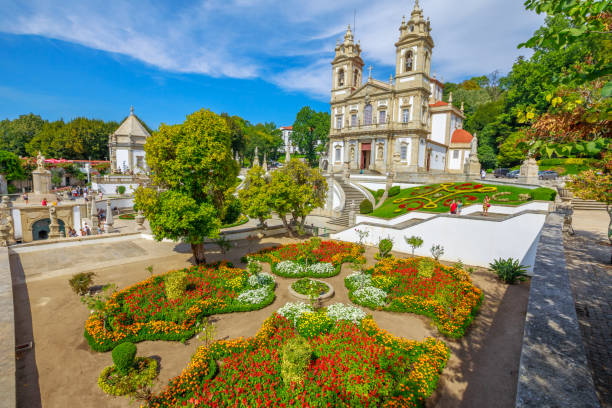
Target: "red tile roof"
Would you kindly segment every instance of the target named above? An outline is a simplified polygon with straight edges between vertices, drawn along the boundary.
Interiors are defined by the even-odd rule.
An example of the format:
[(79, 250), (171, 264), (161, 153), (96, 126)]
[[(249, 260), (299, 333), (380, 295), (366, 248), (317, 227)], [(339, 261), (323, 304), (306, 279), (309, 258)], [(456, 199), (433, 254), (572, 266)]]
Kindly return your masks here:
[(441, 101), (439, 101), (433, 104), (429, 104), (430, 107), (436, 107), (447, 106), (448, 104), (448, 103)]
[(281, 130), (292, 130), (292, 126), (283, 126), (285, 127), (280, 127)]
[(463, 129), (456, 129), (453, 133), (451, 137), (451, 144), (456, 143), (471, 143), (473, 137), (470, 133)]

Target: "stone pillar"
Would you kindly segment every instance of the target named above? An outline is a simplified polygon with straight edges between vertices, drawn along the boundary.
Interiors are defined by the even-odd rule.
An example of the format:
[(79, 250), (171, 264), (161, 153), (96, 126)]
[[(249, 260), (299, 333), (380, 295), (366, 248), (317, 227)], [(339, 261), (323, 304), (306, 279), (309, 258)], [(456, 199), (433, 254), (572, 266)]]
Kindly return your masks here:
[(51, 187), (51, 171), (44, 169), (37, 169), (32, 172), (33, 184), (33, 189), (35, 194), (41, 194), (39, 195), (49, 194)]
[(97, 233), (97, 228), (99, 224), (98, 214), (97, 211), (96, 202), (94, 197), (92, 194), (91, 204), (90, 215), (91, 225), (91, 229), (92, 235), (98, 234)]
[(4, 175), (0, 174), (0, 194), (7, 194), (8, 192), (8, 188), (7, 181)]
[(520, 171), (518, 179), (519, 183), (532, 184), (538, 184), (538, 172), (539, 168), (536, 161), (533, 157), (528, 157), (523, 163), (520, 167)]
[[(291, 157), (289, 150), (289, 146), (286, 146), (285, 159), (285, 163), (288, 163), (290, 161)], [(329, 164), (328, 165), (329, 167)]]
[(57, 217), (56, 211), (57, 211), (56, 207), (50, 205), (49, 210), (49, 217), (51, 221), (49, 225), (50, 232), (49, 234), (49, 238), (52, 239), (57, 239), (61, 237), (60, 232), (60, 226), (58, 222)]
[(3, 196), (1, 201), (0, 208), (2, 208), (2, 214), (3, 212), (2, 218), (5, 219), (8, 226), (7, 235), (7, 239), (10, 245), (16, 243), (14, 236), (14, 222), (12, 214), (12, 204), (9, 197), (5, 195)]
[(265, 154), (264, 152), (262, 167), (263, 171), (266, 172), (268, 171), (267, 162), (266, 152)]
[(480, 174), (481, 166), (479, 161), (477, 155), (470, 153), (468, 160), (464, 165), (464, 174), (469, 178), (479, 178)]
[(252, 161), (252, 167), (257, 166), (259, 166), (258, 149), (258, 147), (255, 147), (253, 163)]
[(107, 198), (106, 220), (105, 223), (105, 229), (106, 233), (109, 233), (114, 232), (113, 226), (114, 222), (113, 217), (111, 205), (111, 200)]
[(142, 231), (146, 229), (144, 227), (143, 225), (145, 220), (145, 216), (143, 214), (142, 210), (138, 210), (137, 217), (136, 215), (135, 220), (137, 225), (137, 229), (138, 231)]

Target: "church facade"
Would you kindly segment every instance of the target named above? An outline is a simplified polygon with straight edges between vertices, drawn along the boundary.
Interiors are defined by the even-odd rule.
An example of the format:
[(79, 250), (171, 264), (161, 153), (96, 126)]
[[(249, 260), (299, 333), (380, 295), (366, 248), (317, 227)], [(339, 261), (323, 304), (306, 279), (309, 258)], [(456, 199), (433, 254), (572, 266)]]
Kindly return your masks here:
[(475, 155), (468, 160), (471, 152), (475, 152), (475, 138), (462, 128), (465, 117), (462, 110), (442, 100), (443, 84), (430, 74), (433, 45), (430, 21), (425, 19), (417, 1), (409, 19), (401, 22), (399, 39), (395, 44), (396, 49), (395, 74), (386, 81), (372, 79), (370, 66), (367, 81), (362, 80), (364, 63), (361, 57), (361, 45), (355, 42), (349, 25), (342, 43), (337, 43), (332, 64), (331, 117), (327, 170), (333, 174), (367, 170), (386, 175), (425, 173), (463, 174), (469, 171), (469, 161), (474, 162)]

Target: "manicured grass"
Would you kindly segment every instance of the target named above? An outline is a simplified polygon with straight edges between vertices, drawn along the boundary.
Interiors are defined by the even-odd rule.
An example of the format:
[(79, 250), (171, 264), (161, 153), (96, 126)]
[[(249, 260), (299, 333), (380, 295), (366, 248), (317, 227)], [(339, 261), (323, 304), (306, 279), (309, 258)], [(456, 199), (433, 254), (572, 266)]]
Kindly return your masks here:
[(242, 225), (248, 222), (249, 220), (249, 218), (247, 216), (243, 215), (241, 215), (237, 221), (231, 224), (226, 224), (221, 226), (221, 230), (222, 229), (230, 228)]
[[(470, 205), (482, 203), (487, 194), (490, 198), (490, 204), (520, 205), (529, 200), (540, 200), (549, 201), (554, 199), (556, 192), (550, 189), (544, 188), (530, 189), (512, 186), (471, 183), (442, 183), (402, 189), (399, 194), (386, 200), (381, 207), (373, 211), (370, 215), (383, 218), (392, 218), (413, 211), (440, 213), (449, 212), (451, 200), (461, 200), (464, 208)], [(519, 200), (519, 194), (526, 194), (530, 196), (528, 200)]]

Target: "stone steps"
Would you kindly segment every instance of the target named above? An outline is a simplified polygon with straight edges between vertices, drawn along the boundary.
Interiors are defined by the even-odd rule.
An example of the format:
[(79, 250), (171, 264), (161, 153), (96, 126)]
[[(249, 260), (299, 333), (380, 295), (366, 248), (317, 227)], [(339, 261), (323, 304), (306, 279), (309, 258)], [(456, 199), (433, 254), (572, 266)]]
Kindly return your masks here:
[(341, 187), (344, 191), (345, 195), (345, 205), (339, 217), (337, 217), (329, 222), (331, 224), (340, 226), (345, 227), (349, 227), (349, 212), (353, 209), (357, 215), (359, 212), (359, 206), (362, 200), (366, 198), (363, 193), (351, 186), (345, 183), (344, 179), (338, 179), (337, 180)]
[(572, 201), (572, 206), (574, 210), (606, 210), (606, 204), (602, 202), (598, 202), (593, 200), (585, 200), (574, 198)]

